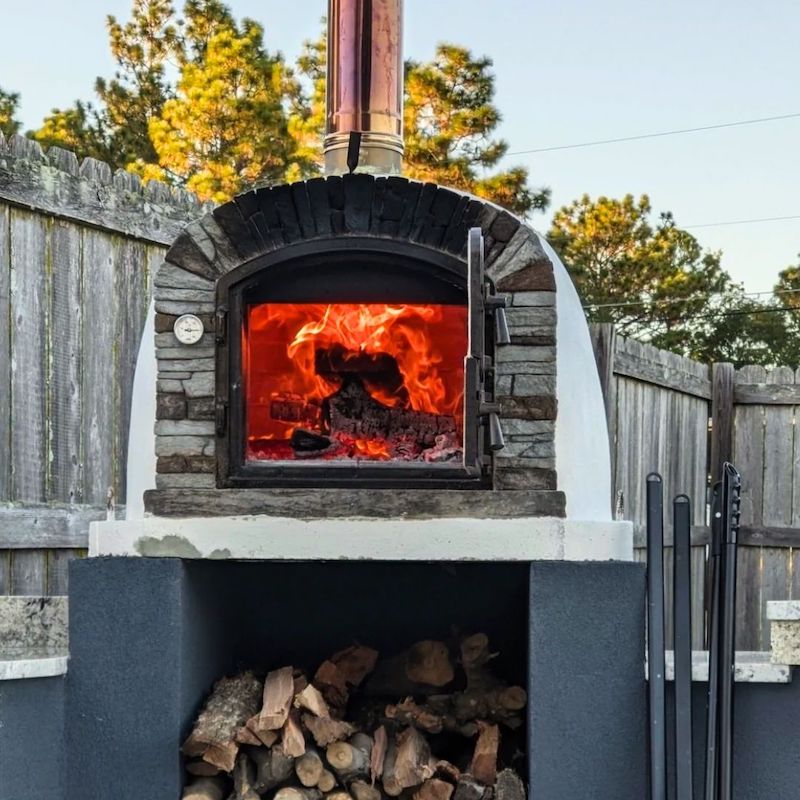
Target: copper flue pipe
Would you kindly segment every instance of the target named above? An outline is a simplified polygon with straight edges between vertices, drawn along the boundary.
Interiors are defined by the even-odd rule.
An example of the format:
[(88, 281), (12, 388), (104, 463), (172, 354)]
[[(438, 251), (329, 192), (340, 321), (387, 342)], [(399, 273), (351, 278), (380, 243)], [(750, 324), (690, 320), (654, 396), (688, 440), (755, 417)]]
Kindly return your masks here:
[(403, 93), (402, 30), (402, 0), (328, 0), (328, 53), (326, 135), (324, 144), (326, 173), (331, 174), (347, 172), (348, 148), (352, 145), (351, 132), (360, 132), (360, 149), (357, 170), (395, 174), (401, 171), (403, 147), (402, 128)]

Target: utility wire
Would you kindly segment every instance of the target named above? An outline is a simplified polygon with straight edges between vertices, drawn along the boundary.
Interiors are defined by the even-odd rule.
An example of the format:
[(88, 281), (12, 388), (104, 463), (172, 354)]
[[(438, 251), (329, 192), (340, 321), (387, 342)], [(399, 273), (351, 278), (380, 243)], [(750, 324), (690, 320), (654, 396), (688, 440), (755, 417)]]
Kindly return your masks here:
[(702, 228), (722, 226), (737, 225), (759, 223), (778, 221), (795, 220), (800, 219), (800, 215), (791, 215), (787, 216), (782, 216), (763, 218), (757, 218), (740, 220), (724, 221), (709, 223), (681, 226), (685, 228)]
[(782, 115), (742, 120), (732, 122), (643, 134), (563, 145), (529, 149), (506, 153), (506, 156), (514, 156), (583, 148), (618, 143), (656, 138), (743, 126), (791, 119), (800, 117), (800, 112)]
[[(687, 303), (700, 298), (699, 296), (691, 296), (684, 298), (672, 298), (660, 300), (634, 301), (618, 303), (596, 304), (588, 304), (581, 306), (585, 309), (619, 308), (663, 305), (667, 305), (681, 303)], [(787, 290), (752, 292), (741, 293), (740, 297), (750, 298), (767, 295), (780, 295), (800, 293), (800, 289), (787, 289)]]

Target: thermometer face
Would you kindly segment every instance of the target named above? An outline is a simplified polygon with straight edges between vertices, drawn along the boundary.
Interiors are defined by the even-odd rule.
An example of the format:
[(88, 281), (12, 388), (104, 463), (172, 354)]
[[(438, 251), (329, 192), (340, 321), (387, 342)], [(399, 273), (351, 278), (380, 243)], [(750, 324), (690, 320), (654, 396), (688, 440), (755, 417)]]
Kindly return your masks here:
[(180, 343), (187, 345), (195, 344), (200, 340), (204, 332), (203, 323), (198, 317), (192, 314), (184, 314), (175, 321), (173, 329), (176, 337)]

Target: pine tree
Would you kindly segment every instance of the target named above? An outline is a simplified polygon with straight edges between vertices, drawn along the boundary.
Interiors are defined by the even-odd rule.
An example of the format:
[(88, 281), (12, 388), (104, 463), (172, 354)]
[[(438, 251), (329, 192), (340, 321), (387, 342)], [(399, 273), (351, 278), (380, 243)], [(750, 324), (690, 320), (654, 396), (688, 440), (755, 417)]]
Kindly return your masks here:
[(285, 98), (288, 90), (286, 69), (282, 57), (270, 54), (263, 46), (263, 28), (251, 20), (244, 20), (240, 29), (231, 24), (224, 24), (209, 34), (195, 58), (187, 60), (182, 66), (175, 97), (165, 103), (160, 115), (150, 120), (149, 133), (161, 167), (201, 198), (222, 202), (257, 183), (282, 181), (288, 177), (301, 177), (306, 167), (295, 158), (293, 140), (289, 137)]
[(7, 92), (0, 87), (0, 131), (6, 138), (19, 132), (21, 124), (16, 118), (19, 102), (19, 94)]
[(404, 170), (409, 177), (437, 182), (473, 193), (523, 215), (546, 208), (549, 202), (549, 190), (534, 191), (528, 185), (528, 174), (526, 168), (518, 167), (487, 174), (488, 170), (496, 168), (508, 150), (507, 142), (492, 137), (502, 118), (493, 102), (495, 90), (494, 77), (490, 71), (493, 62), (487, 57), (476, 58), (465, 48), (450, 44), (440, 44), (433, 60), (425, 63), (408, 62), (405, 71), (405, 155)]

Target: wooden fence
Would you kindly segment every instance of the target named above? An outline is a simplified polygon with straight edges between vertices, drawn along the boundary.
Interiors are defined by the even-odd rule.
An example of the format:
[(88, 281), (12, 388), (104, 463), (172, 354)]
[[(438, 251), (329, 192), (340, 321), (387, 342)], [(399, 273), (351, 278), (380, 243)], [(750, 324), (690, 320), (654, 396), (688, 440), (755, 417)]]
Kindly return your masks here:
[(144, 190), (133, 175), (111, 173), (107, 165), (87, 158), (80, 167), (72, 154), (53, 148), (46, 157), (36, 143), (15, 136), (6, 143), (0, 135), (0, 594), (63, 594), (66, 590), (66, 564), (86, 550), (89, 521), (106, 517), (106, 497), (110, 488), (119, 504), (125, 501), (124, 474), (134, 366), (150, 293), (150, 274), (181, 227), (199, 213), (196, 202), (172, 195), (162, 184)]
[[(694, 647), (703, 645), (706, 547), (709, 537), (707, 500), (710, 475), (718, 475), (722, 462), (731, 459), (743, 475), (741, 546), (738, 571), (737, 649), (762, 650), (769, 649), (769, 628), (765, 614), (768, 599), (800, 599), (800, 433), (797, 426), (797, 412), (800, 405), (800, 370), (747, 366), (735, 371), (729, 364), (705, 365), (614, 334), (613, 326), (601, 325), (591, 328), (609, 423), (613, 477), (613, 503), (622, 498), (623, 516), (634, 522), (637, 559), (645, 561), (645, 476), (653, 470), (662, 473), (667, 499), (684, 492), (693, 499), (692, 598)], [(672, 552), (669, 535), (665, 555), (665, 578), (668, 601), (672, 595)], [(667, 637), (672, 636), (672, 619), (668, 614)], [(671, 523), (672, 509), (668, 502), (667, 523)]]

